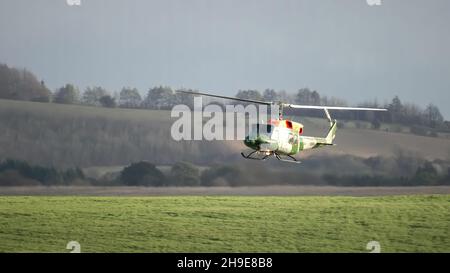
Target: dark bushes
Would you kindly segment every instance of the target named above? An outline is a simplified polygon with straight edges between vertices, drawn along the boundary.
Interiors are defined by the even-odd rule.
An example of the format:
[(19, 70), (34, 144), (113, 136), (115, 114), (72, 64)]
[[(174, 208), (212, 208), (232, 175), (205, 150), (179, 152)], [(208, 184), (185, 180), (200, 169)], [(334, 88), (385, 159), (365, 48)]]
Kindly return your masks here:
[(24, 161), (7, 159), (7, 160), (0, 162), (0, 185), (42, 185), (67, 185), (78, 184), (85, 179), (83, 172), (78, 168), (68, 169), (63, 171), (57, 170), (52, 167), (44, 167), (31, 165)]

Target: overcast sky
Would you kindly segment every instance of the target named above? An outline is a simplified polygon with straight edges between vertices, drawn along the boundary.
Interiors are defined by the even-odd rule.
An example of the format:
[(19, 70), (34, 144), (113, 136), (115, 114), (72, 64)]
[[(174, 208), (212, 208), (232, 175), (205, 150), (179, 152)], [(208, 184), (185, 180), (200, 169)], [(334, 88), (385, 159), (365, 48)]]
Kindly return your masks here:
[(318, 90), (321, 94), (338, 97), (354, 103), (377, 98), (379, 102), (389, 101), (396, 93), (403, 100), (424, 106), (430, 102), (438, 105), (446, 118), (450, 118), (450, 0), (382, 0), (381, 6), (369, 6), (365, 0), (310, 0), (306, 1), (220, 0), (163, 0), (159, 1), (131, 0), (81, 0), (81, 6), (69, 6), (65, 0), (0, 0), (0, 61), (12, 66), (29, 68), (53, 90), (69, 81), (83, 89), (89, 85), (100, 85), (114, 91), (124, 86), (137, 87), (143, 94), (151, 86), (166, 85), (176, 88), (183, 87), (223, 94), (234, 95), (238, 89), (260, 89), (271, 88), (293, 92), (304, 86)]

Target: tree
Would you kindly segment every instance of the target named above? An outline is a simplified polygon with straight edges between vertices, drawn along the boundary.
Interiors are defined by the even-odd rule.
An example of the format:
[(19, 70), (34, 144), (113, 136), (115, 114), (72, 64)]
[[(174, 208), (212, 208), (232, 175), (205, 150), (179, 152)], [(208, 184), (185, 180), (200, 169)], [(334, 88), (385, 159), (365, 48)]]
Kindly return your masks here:
[(292, 94), (288, 93), (284, 90), (281, 90), (277, 92), (277, 96), (278, 100), (283, 102), (290, 103), (295, 103), (295, 96)]
[(427, 122), (427, 125), (433, 128), (435, 128), (443, 124), (444, 120), (442, 115), (438, 107), (432, 104), (429, 104), (426, 109), (424, 113), (425, 118)]
[[(306, 105), (320, 105), (321, 101), (320, 96), (317, 91), (312, 91), (308, 88), (303, 88), (298, 90), (295, 100), (296, 103)], [(305, 115), (312, 116), (321, 116), (321, 112), (314, 110), (303, 110), (303, 113), (305, 113)]]
[(70, 84), (66, 84), (65, 86), (58, 89), (54, 95), (54, 102), (56, 103), (69, 104), (73, 104), (78, 102), (79, 100), (79, 92), (77, 88), (74, 85)]
[(320, 97), (319, 93), (315, 90), (311, 93), (311, 104), (314, 105), (320, 105)]
[(403, 122), (407, 124), (418, 125), (425, 125), (425, 121), (423, 115), (423, 111), (416, 105), (408, 103), (404, 103), (406, 104), (403, 104)]
[(195, 186), (200, 185), (200, 174), (199, 169), (194, 165), (190, 163), (186, 162), (178, 162), (172, 166), (170, 175), (171, 181), (170, 185), (183, 186)]
[(139, 93), (139, 91), (135, 88), (123, 87), (120, 93), (120, 96), (119, 103), (121, 107), (130, 108), (137, 108), (140, 106), (142, 99)]
[(174, 96), (171, 88), (159, 86), (160, 87), (155, 87), (150, 89), (147, 94), (147, 96), (143, 104), (145, 108), (160, 109), (168, 109), (173, 103)]
[(97, 87), (87, 87), (83, 94), (83, 103), (94, 106), (100, 106), (100, 98), (102, 98), (104, 96), (108, 95), (108, 92), (104, 89), (101, 87), (95, 86)]
[(133, 163), (129, 166), (123, 169), (120, 175), (120, 179), (125, 185), (134, 186), (163, 186), (165, 183), (165, 179), (164, 175), (161, 171), (157, 169), (155, 165), (144, 161), (140, 161), (142, 162)]
[(263, 96), (264, 100), (269, 101), (270, 101), (274, 102), (278, 100), (278, 95), (276, 91), (272, 89), (267, 89), (263, 92)]
[(46, 103), (50, 102), (51, 98), (51, 94), (50, 90), (46, 87), (45, 82), (42, 80), (41, 79), (40, 86), (42, 88), (38, 88), (34, 90), (38, 92), (38, 94), (32, 98), (31, 97), (31, 101), (38, 102), (46, 102)]
[(236, 95), (237, 98), (245, 99), (256, 100), (262, 101), (263, 100), (263, 96), (261, 95), (259, 91), (255, 90), (239, 90), (237, 94)]
[(319, 93), (316, 91), (312, 91), (308, 88), (301, 88), (303, 89), (299, 89), (296, 97), (296, 101), (298, 104), (311, 105), (320, 105), (321, 102)]
[(415, 179), (417, 184), (430, 185), (436, 185), (439, 180), (438, 174), (431, 161), (425, 161), (423, 165), (418, 168), (414, 177), (414, 181)]
[(23, 100), (35, 101), (44, 102), (49, 102), (51, 94), (50, 90), (46, 87), (44, 81), (39, 81), (34, 74), (25, 69), (20, 70), (15, 68), (11, 68), (4, 64), (0, 64), (0, 98), (4, 99)]
[(388, 107), (389, 113), (391, 116), (391, 121), (395, 123), (396, 122), (400, 122), (402, 121), (403, 113), (403, 106), (398, 96), (395, 96), (392, 101), (389, 105)]
[[(173, 98), (173, 104), (175, 105), (182, 104), (186, 105), (192, 109), (193, 109), (194, 106), (193, 105), (194, 99), (193, 101), (194, 96), (191, 94), (182, 93), (178, 92), (175, 92)], [(180, 89), (175, 91), (183, 91), (194, 92), (198, 92), (198, 91), (190, 89)]]
[(116, 102), (114, 98), (109, 95), (108, 95), (101, 97), (99, 101), (102, 106), (105, 107), (112, 108), (116, 107)]

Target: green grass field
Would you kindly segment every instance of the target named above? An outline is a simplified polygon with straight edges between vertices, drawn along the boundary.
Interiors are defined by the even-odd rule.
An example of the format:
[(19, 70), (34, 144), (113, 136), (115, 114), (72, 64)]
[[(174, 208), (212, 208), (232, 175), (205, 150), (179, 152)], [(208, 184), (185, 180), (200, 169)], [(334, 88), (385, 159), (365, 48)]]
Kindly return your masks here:
[(70, 252), (65, 248), (68, 242), (73, 240), (81, 243), (81, 252), (367, 252), (366, 245), (370, 240), (380, 241), (382, 252), (450, 252), (450, 195), (416, 195), (412, 196), (371, 197), (194, 197), (190, 196), (164, 197), (0, 197), (0, 252)]

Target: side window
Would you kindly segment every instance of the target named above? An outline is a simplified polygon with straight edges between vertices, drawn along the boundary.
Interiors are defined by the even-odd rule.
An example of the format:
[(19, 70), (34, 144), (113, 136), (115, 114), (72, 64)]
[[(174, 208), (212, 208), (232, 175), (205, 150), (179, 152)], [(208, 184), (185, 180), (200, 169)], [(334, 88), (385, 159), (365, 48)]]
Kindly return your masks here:
[(289, 134), (288, 143), (292, 145), (293, 143), (294, 145), (294, 134), (290, 133)]
[(291, 133), (289, 133), (288, 143), (292, 145), (296, 144), (298, 140), (298, 138), (297, 134)]

